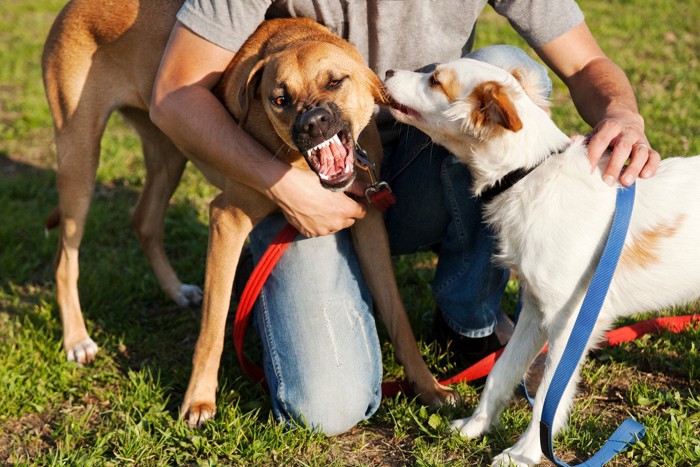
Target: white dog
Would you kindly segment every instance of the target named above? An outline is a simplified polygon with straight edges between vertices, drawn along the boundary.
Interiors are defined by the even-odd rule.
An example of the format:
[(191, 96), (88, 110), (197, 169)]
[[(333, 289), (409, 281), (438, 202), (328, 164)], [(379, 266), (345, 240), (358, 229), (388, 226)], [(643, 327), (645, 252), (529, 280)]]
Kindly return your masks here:
[[(385, 85), (394, 103), (392, 113), (399, 121), (418, 127), (461, 159), (473, 172), (475, 196), (485, 196), (485, 217), (498, 235), (497, 260), (516, 271), (523, 289), (523, 308), (511, 340), (490, 374), (478, 405), (472, 417), (453, 421), (452, 426), (468, 439), (482, 436), (494, 425), (515, 387), (545, 343), (549, 345), (546, 368), (534, 403), (532, 421), (517, 443), (495, 458), (492, 465), (532, 465), (540, 462), (542, 454), (539, 437), (540, 418), (546, 394), (606, 240), (615, 205), (616, 189), (602, 182), (600, 168), (607, 165), (609, 154), (592, 174), (583, 140), (573, 142), (550, 120), (546, 100), (526, 83), (527, 77), (467, 58), (439, 66), (434, 73), (388, 71)], [(664, 159), (655, 177), (637, 181), (635, 206), (621, 257), (599, 319), (586, 350), (597, 343), (616, 317), (688, 302), (700, 296), (700, 206), (700, 157)], [(566, 389), (554, 420), (553, 433), (565, 426), (578, 379), (581, 361)], [(507, 182), (516, 183), (502, 192), (492, 190)]]

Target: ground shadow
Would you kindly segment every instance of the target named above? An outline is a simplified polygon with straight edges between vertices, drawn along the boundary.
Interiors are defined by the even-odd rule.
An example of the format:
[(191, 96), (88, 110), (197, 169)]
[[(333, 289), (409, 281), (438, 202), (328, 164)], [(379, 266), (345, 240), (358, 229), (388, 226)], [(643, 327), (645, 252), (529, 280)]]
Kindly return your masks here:
[[(83, 312), (92, 336), (106, 355), (113, 355), (122, 372), (147, 369), (153, 376), (157, 374), (169, 393), (169, 410), (175, 418), (188, 382), (192, 356), (200, 324), (200, 308), (179, 308), (161, 291), (153, 273), (142, 252), (130, 223), (130, 209), (136, 204), (139, 188), (98, 183), (95, 188), (80, 254), (80, 271), (79, 290)], [(0, 243), (5, 246), (0, 252), (0, 288), (14, 298), (1, 303), (2, 310), (19, 323), (29, 320), (38, 327), (53, 329), (52, 338), (58, 345), (61, 341), (59, 313), (55, 301), (55, 285), (53, 263), (59, 232), (53, 231), (46, 237), (44, 233), (44, 221), (57, 202), (54, 170), (36, 166), (9, 157), (6, 153), (0, 152), (0, 217), (6, 220), (0, 226)], [(201, 221), (196, 208), (186, 202), (177, 202), (168, 208), (166, 225), (166, 250), (175, 268), (184, 282), (203, 285), (208, 229)], [(225, 348), (220, 372), (227, 376), (229, 386), (242, 375), (237, 364), (231, 338), (233, 316), (232, 312), (227, 323)], [(34, 306), (43, 302), (50, 303), (54, 307), (50, 317), (35, 312)]]

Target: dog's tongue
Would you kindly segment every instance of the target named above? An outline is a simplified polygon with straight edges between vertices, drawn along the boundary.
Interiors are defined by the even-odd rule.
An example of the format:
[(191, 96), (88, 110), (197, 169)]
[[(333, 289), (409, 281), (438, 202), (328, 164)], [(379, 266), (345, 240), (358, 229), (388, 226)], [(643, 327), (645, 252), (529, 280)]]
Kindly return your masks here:
[(346, 162), (347, 151), (344, 146), (333, 141), (329, 146), (321, 148), (319, 151), (320, 169), (321, 172), (329, 177), (332, 177), (343, 172), (345, 168)]

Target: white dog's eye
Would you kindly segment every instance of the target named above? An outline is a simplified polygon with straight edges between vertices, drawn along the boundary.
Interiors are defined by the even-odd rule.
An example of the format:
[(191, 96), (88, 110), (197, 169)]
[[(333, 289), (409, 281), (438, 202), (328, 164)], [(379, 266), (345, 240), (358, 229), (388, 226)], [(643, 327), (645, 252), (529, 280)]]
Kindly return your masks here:
[(432, 74), (430, 77), (429, 84), (432, 86), (439, 86), (440, 84), (439, 80), (437, 78), (436, 74)]

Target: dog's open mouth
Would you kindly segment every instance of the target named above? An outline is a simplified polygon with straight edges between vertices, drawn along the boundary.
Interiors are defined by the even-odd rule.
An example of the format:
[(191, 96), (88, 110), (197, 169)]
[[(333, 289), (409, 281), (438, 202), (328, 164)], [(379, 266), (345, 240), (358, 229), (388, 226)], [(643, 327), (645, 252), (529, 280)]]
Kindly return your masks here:
[(411, 117), (415, 119), (419, 119), (422, 115), (416, 110), (403, 104), (393, 101), (390, 105), (391, 111), (395, 118), (398, 118), (402, 116), (406, 116)]
[(330, 138), (320, 143), (303, 153), (308, 164), (318, 175), (323, 185), (332, 189), (341, 189), (348, 185), (353, 181), (355, 175), (354, 168), (354, 141), (351, 135), (345, 131), (341, 130)]

